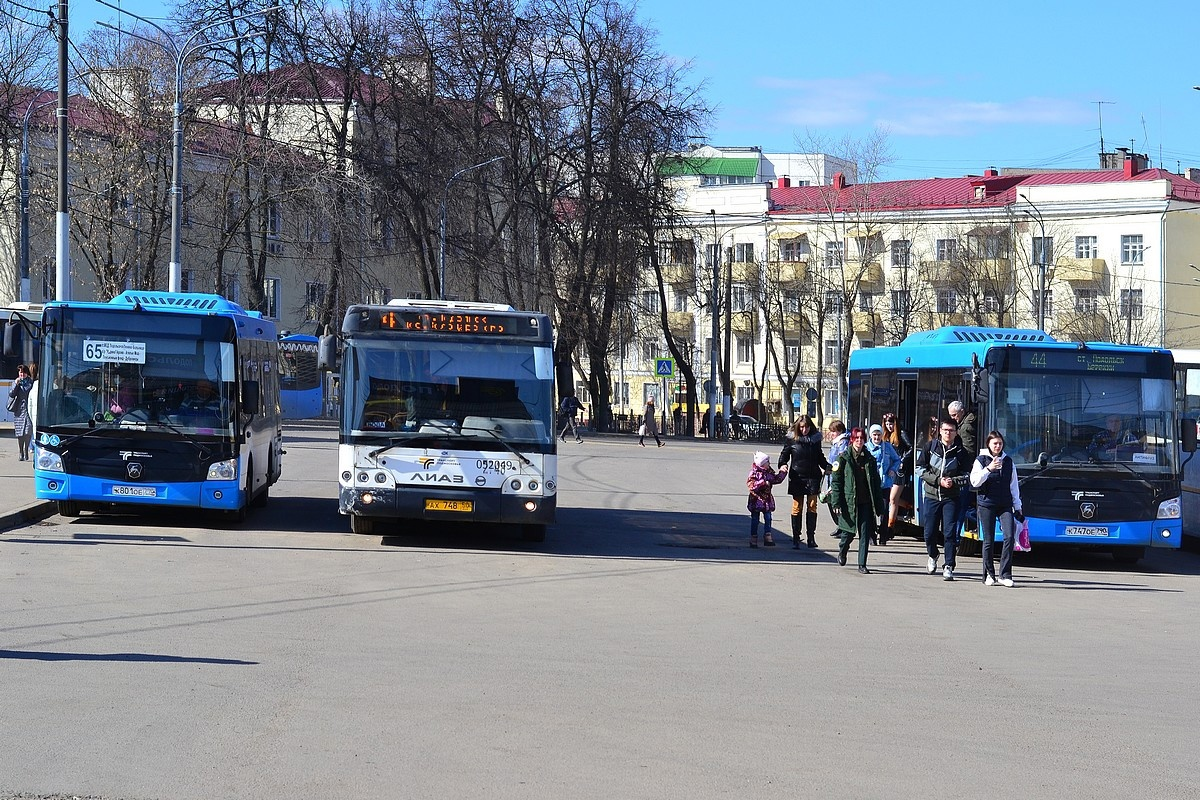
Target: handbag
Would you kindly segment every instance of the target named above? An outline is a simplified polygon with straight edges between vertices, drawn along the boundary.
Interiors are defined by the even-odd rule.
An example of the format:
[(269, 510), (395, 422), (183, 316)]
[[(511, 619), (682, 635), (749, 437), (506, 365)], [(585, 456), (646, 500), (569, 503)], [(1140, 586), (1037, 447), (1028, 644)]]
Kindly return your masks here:
[(638, 435), (644, 437), (646, 433), (646, 427), (644, 423), (639, 427), (638, 431)]
[(1014, 545), (1014, 550), (1020, 552), (1029, 552), (1031, 549), (1029, 535), (1029, 530), (1028, 521), (1024, 520), (1021, 524)]
[(8, 412), (12, 413), (16, 413), (17, 409), (19, 406), (19, 396), (13, 393), (8, 399), (6, 406)]
[(826, 505), (830, 504), (832, 492), (831, 480), (829, 478), (825, 478), (821, 489), (818, 494), (818, 502)]

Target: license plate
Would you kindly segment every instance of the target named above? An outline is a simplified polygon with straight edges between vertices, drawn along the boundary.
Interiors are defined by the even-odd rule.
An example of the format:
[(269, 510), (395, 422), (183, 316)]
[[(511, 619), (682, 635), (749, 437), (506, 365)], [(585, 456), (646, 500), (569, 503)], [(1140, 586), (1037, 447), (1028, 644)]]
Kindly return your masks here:
[(1064, 530), (1064, 535), (1069, 536), (1092, 536), (1105, 537), (1109, 536), (1109, 529), (1105, 526), (1066, 526)]
[(473, 511), (473, 501), (457, 500), (425, 499), (425, 510), (432, 511), (465, 512), (469, 513)]
[(112, 487), (112, 494), (118, 496), (141, 497), (157, 497), (157, 491), (156, 487), (133, 486), (116, 485)]

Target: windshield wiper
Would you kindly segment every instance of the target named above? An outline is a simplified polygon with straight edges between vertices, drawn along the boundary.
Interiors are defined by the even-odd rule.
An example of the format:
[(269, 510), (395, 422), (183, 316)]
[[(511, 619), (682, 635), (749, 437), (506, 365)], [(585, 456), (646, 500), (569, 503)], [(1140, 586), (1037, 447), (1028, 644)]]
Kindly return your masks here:
[(499, 442), (510, 452), (516, 456), (524, 463), (528, 466), (533, 466), (532, 461), (503, 438), (493, 429), (481, 427), (464, 427), (462, 431), (482, 431), (491, 435), (495, 440)]
[(375, 458), (387, 451), (394, 448), (418, 442), (439, 441), (450, 438), (454, 431), (447, 429), (445, 432), (437, 434), (414, 434), (403, 437), (390, 437), (388, 444), (369, 452), (368, 457)]
[(136, 426), (129, 425), (121, 426), (119, 420), (105, 421), (89, 421), (90, 429), (62, 440), (59, 445), (64, 448), (81, 439), (104, 431), (123, 430), (137, 430), (152, 425), (164, 428), (178, 435), (181, 439), (194, 446), (203, 458), (208, 459), (211, 455), (211, 451), (207, 447), (179, 428), (167, 422), (156, 420), (137, 421)]

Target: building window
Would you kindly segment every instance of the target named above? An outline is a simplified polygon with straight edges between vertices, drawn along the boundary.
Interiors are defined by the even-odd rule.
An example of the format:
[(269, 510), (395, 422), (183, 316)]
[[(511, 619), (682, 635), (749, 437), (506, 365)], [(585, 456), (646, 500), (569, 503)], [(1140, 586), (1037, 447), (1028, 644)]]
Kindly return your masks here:
[(797, 292), (784, 292), (782, 300), (783, 311), (786, 313), (795, 314), (800, 312), (801, 305), (800, 294)]
[(1120, 296), (1120, 308), (1119, 313), (1121, 317), (1138, 319), (1142, 318), (1143, 312), (1142, 289), (1122, 289)]
[(734, 312), (743, 312), (749, 310), (749, 306), (748, 297), (749, 293), (746, 286), (741, 284), (733, 284), (731, 287), (731, 310)]
[(683, 312), (687, 310), (687, 295), (681, 291), (672, 291), (672, 310), (676, 312)]
[(780, 256), (780, 260), (786, 262), (795, 262), (807, 260), (809, 253), (809, 245), (806, 238), (797, 238), (780, 241), (779, 248)]
[(995, 289), (985, 289), (981, 299), (981, 309), (983, 313), (995, 314), (1000, 311), (1001, 304), (999, 295)]
[(226, 195), (225, 201), (224, 220), (224, 228), (227, 233), (231, 232), (237, 229), (241, 221), (241, 195), (235, 192), (231, 192)]
[(743, 385), (735, 387), (736, 401), (739, 406), (743, 403), (753, 398), (754, 388), (753, 386), (748, 386)]
[(842, 292), (835, 290), (829, 290), (825, 292), (824, 303), (825, 311), (834, 314), (842, 314), (844, 309), (844, 296)]
[(883, 250), (883, 244), (880, 236), (878, 234), (871, 236), (855, 237), (858, 252), (859, 260), (865, 263), (873, 261)]
[(891, 313), (894, 315), (904, 315), (910, 313), (912, 308), (911, 297), (911, 292), (908, 290), (891, 290)]
[(222, 280), (224, 296), (232, 302), (240, 304), (241, 300), (240, 295), (240, 286), (236, 272), (227, 272), (222, 274)]
[(658, 357), (660, 349), (658, 342), (652, 341), (642, 341), (642, 359), (647, 362), (654, 362)]
[(267, 252), (276, 255), (283, 253), (283, 244), (281, 240), (283, 223), (281, 204), (277, 201), (271, 201), (267, 207)]
[(749, 263), (754, 262), (754, 243), (739, 243), (734, 246), (734, 261), (738, 263)]
[(906, 267), (910, 266), (911, 243), (910, 240), (900, 239), (891, 241), (891, 267)]
[(1097, 290), (1080, 288), (1075, 290), (1075, 311), (1079, 313), (1094, 313), (1098, 311), (1099, 306)]
[(860, 339), (860, 349), (871, 349), (875, 347), (875, 342), (871, 339)]
[(843, 262), (844, 248), (843, 243), (839, 241), (830, 241), (825, 244), (824, 266), (829, 267), (836, 267), (841, 266)]
[(680, 239), (659, 243), (659, 258), (661, 263), (695, 265), (695, 243), (691, 240)]
[(1145, 248), (1142, 235), (1121, 235), (1121, 264), (1140, 265), (1144, 263), (1144, 252)]
[(957, 291), (953, 289), (939, 289), (937, 293), (937, 298), (936, 309), (937, 313), (948, 313), (952, 314), (957, 312)]
[(798, 340), (785, 340), (784, 349), (784, 354), (785, 362), (784, 366), (785, 370), (795, 370), (799, 365), (800, 344)]
[(660, 309), (659, 300), (659, 295), (657, 291), (649, 290), (642, 293), (642, 304), (645, 311), (651, 313), (658, 313)]
[(824, 394), (824, 411), (826, 415), (834, 416), (840, 414), (839, 401), (839, 392), (835, 389), (825, 389)]
[(190, 205), (193, 197), (191, 186), (184, 183), (182, 190), (180, 224), (181, 227), (192, 227), (192, 218)]
[(1081, 259), (1093, 259), (1098, 258), (1097, 236), (1075, 236), (1075, 257)]
[(185, 293), (194, 291), (195, 284), (194, 275), (194, 270), (190, 269), (181, 269), (180, 276), (180, 291)]
[(1053, 237), (1033, 237), (1032, 242), (1032, 264), (1036, 265), (1053, 264)]
[(953, 239), (938, 239), (936, 242), (935, 252), (937, 261), (947, 262), (955, 260), (957, 252), (957, 240)]
[(264, 316), (273, 319), (278, 319), (281, 299), (281, 290), (280, 279), (276, 277), (266, 277), (263, 286), (265, 308), (263, 310)]
[(979, 237), (980, 256), (986, 259), (993, 259), (1006, 258), (1008, 255), (1007, 236), (1002, 233), (993, 233)]
[(860, 292), (858, 296), (858, 310), (861, 312), (870, 312), (874, 311), (877, 294), (868, 292)]
[(712, 244), (708, 244), (706, 247), (706, 254), (707, 264), (710, 268), (715, 266), (719, 266), (720, 260), (720, 249), (718, 245)]
[(828, 339), (824, 341), (824, 357), (826, 365), (835, 365), (840, 364), (841, 358), (841, 341), (837, 339)]
[(390, 287), (375, 286), (366, 288), (366, 303), (376, 305), (386, 305), (392, 298), (392, 291)]
[[(1045, 309), (1044, 317), (1049, 317), (1053, 315), (1053, 294), (1052, 290), (1045, 290), (1043, 294), (1043, 298)], [(1031, 312), (1035, 320), (1039, 317), (1038, 294), (1038, 290), (1034, 289), (1031, 298)]]
[(326, 284), (319, 282), (307, 281), (305, 288), (305, 295), (304, 308), (306, 320), (315, 320), (326, 292)]
[(622, 407), (628, 406), (629, 402), (629, 383), (617, 382), (613, 384), (613, 395), (612, 404)]
[(753, 342), (752, 337), (743, 335), (736, 335), (736, 341), (737, 359), (738, 363), (751, 363), (753, 360)]

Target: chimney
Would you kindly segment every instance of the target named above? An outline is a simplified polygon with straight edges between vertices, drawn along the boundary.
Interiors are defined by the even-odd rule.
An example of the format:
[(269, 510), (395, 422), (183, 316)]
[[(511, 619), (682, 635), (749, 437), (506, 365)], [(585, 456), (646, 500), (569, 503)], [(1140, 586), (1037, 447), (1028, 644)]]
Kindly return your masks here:
[(994, 167), (989, 167), (984, 171), (983, 178), (993, 178), (998, 177), (998, 170)]
[(778, 178), (777, 184), (777, 188), (782, 189), (786, 188), (790, 188), (791, 184), (790, 177), (788, 176), (782, 176)]
[(844, 173), (839, 171), (834, 174), (831, 183), (832, 187), (838, 190), (845, 190), (847, 183)]
[(1200, 169), (1196, 168), (1187, 168), (1185, 171), (1185, 177), (1189, 180), (1195, 182), (1200, 182)]
[(1123, 164), (1123, 173), (1125, 178), (1133, 178), (1139, 171), (1137, 161), (1136, 154), (1126, 154)]

